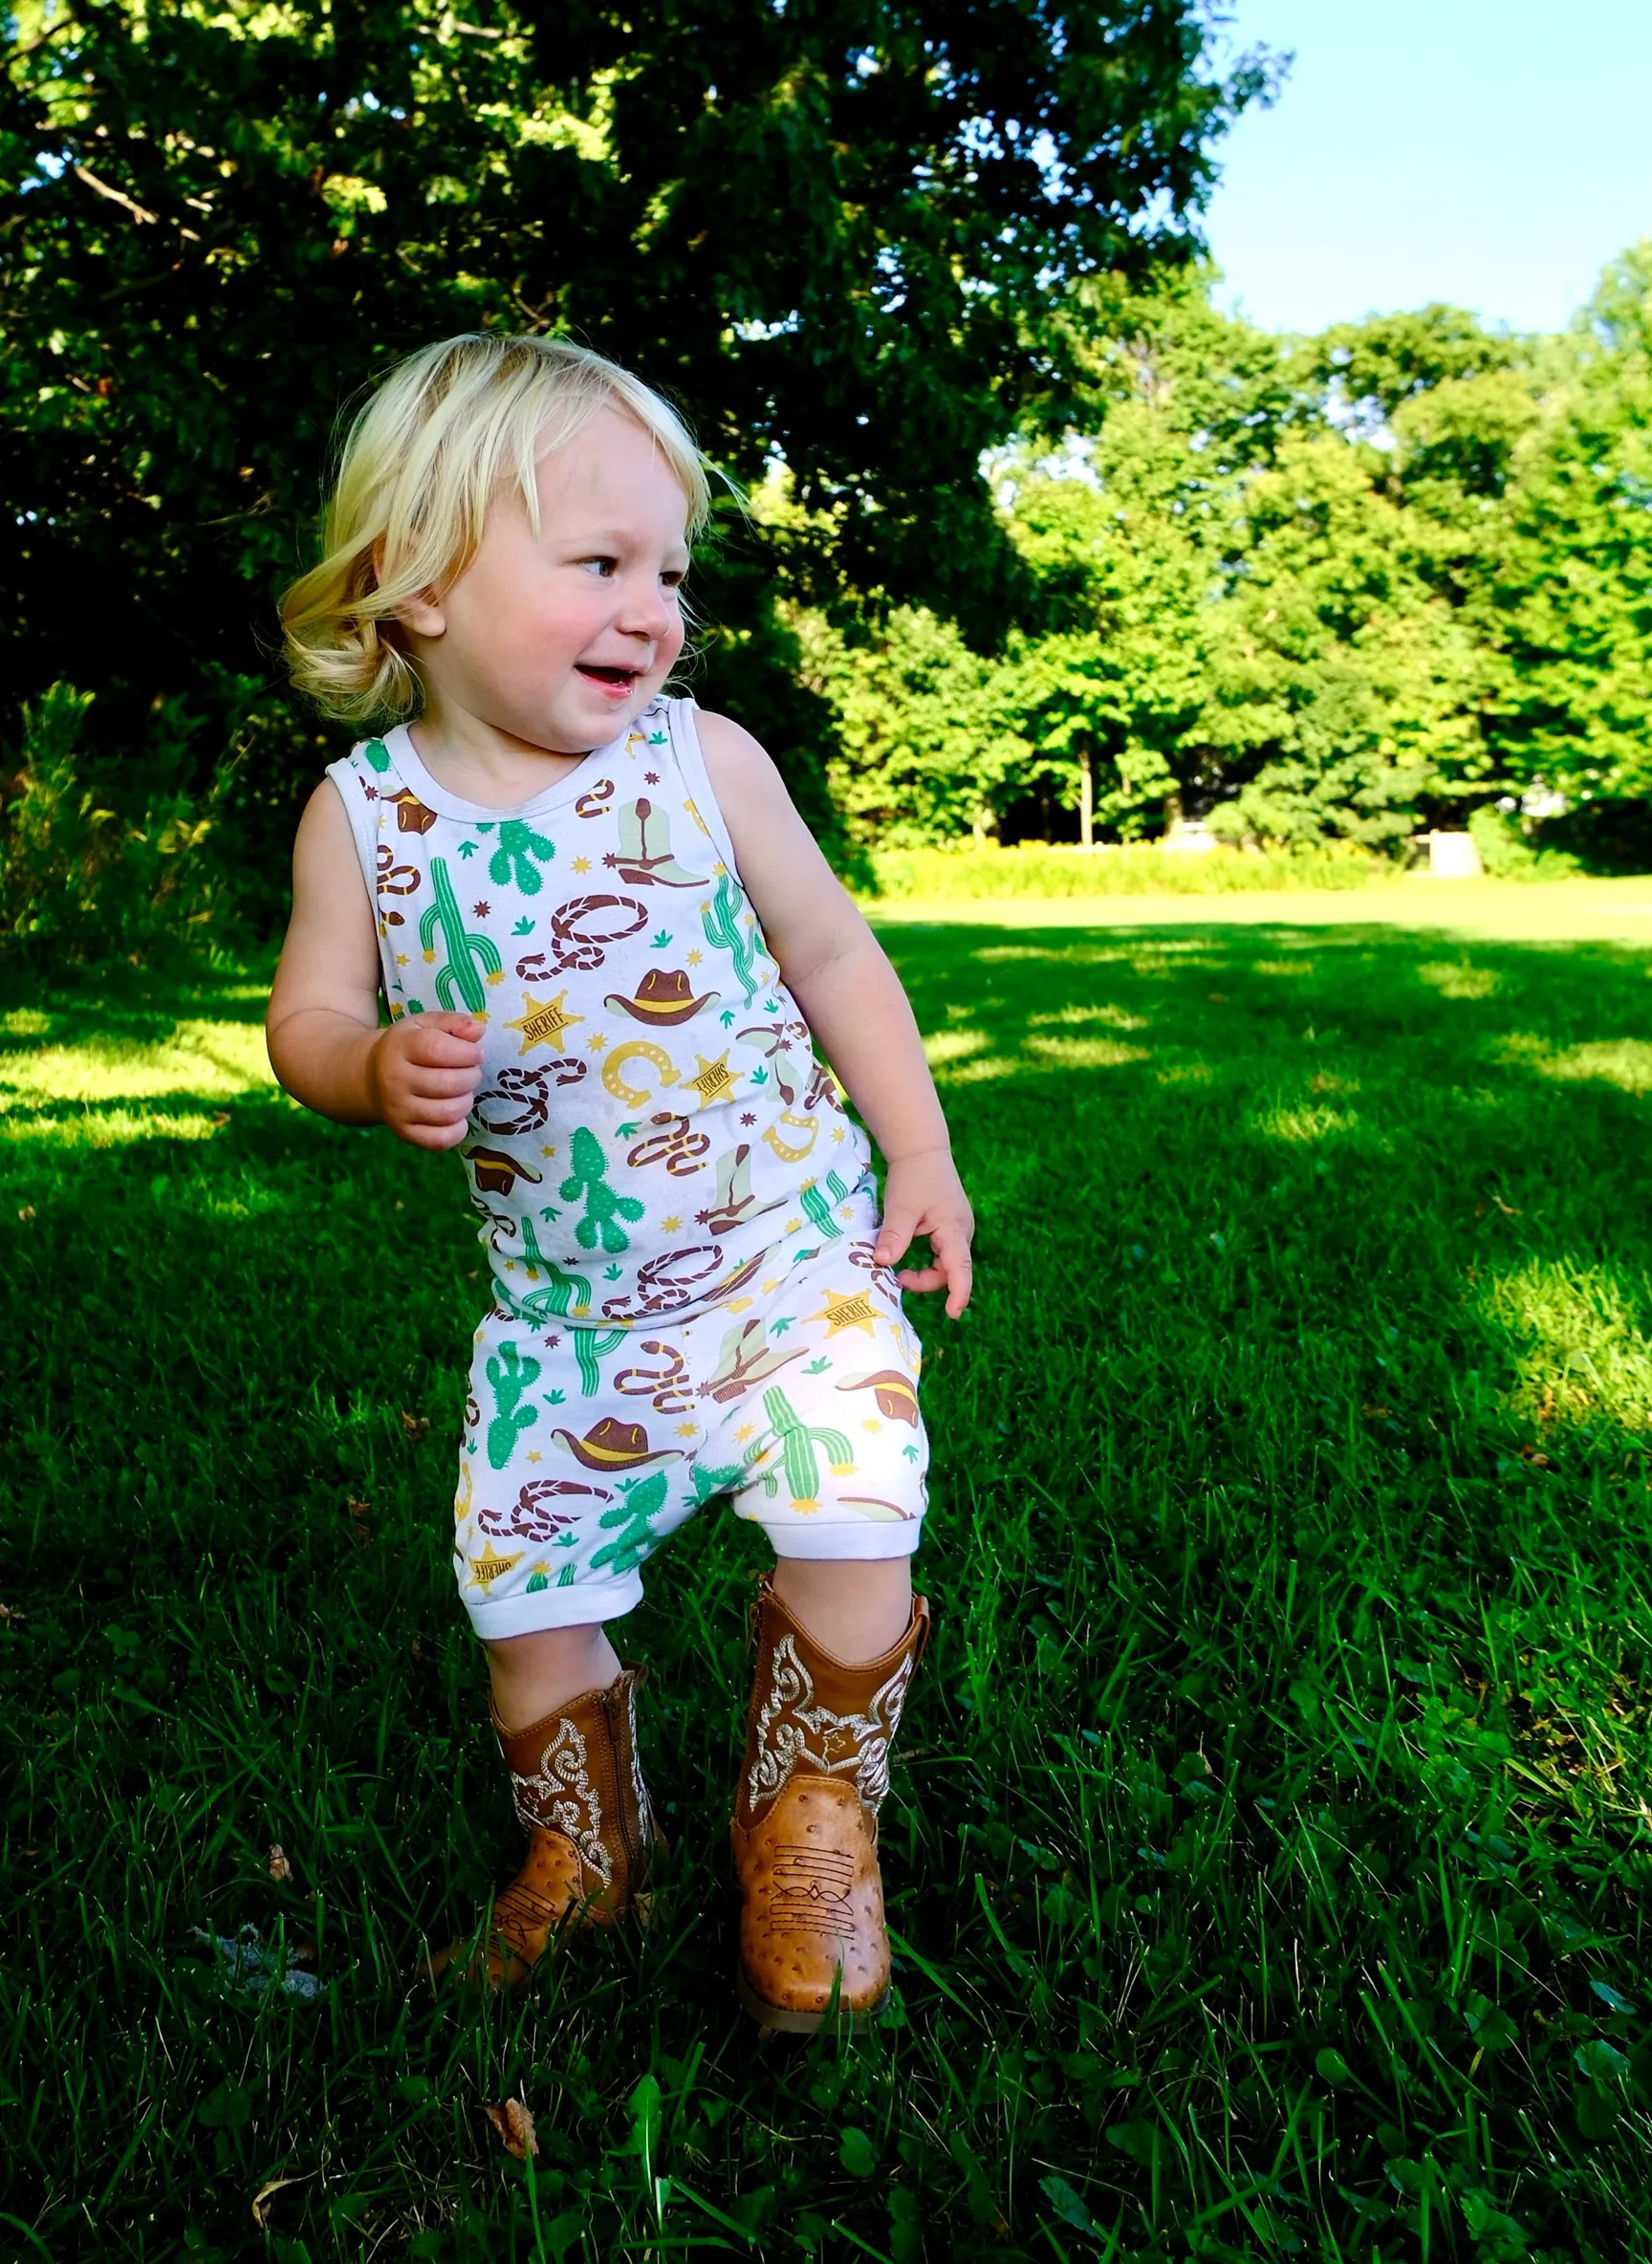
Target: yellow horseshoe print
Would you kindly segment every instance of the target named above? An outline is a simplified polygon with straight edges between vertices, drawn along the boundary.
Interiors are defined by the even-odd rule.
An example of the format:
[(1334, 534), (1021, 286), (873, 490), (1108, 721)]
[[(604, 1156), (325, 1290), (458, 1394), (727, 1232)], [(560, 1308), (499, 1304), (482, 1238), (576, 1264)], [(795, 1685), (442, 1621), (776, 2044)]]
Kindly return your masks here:
[(454, 1506), (455, 1527), (462, 1530), (471, 1514), (473, 1503), (473, 1480), (469, 1461), (462, 1462), (459, 1482)]
[(679, 1075), (667, 1056), (658, 1045), (646, 1040), (631, 1040), (620, 1046), (608, 1057), (602, 1072), (603, 1086), (631, 1109), (642, 1106), (650, 1097), (645, 1090), (631, 1086), (620, 1076), (621, 1065), (635, 1057), (646, 1058), (659, 1070), (661, 1086), (675, 1084)]
[(787, 1111), (778, 1119), (781, 1124), (809, 1133), (807, 1143), (802, 1145), (793, 1145), (782, 1140), (775, 1126), (772, 1125), (761, 1136), (780, 1160), (789, 1163), (804, 1160), (810, 1155), (818, 1136), (819, 1119), (815, 1117), (801, 1117)]

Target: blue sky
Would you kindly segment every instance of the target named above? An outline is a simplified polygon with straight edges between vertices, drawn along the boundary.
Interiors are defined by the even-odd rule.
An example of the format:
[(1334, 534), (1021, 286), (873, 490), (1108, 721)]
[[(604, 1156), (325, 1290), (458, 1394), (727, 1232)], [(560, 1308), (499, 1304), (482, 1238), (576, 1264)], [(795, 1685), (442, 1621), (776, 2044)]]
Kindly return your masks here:
[(1559, 329), (1590, 294), (1601, 266), (1632, 240), (1652, 234), (1652, 0), (1233, 0), (1224, 41), (1296, 52), (1276, 107), (1244, 116), (1222, 150), (1223, 179), (1207, 209), (1206, 233), (1225, 278), (1217, 302), (1271, 328), (1315, 331), (1335, 321), (1446, 299), (1518, 329)]

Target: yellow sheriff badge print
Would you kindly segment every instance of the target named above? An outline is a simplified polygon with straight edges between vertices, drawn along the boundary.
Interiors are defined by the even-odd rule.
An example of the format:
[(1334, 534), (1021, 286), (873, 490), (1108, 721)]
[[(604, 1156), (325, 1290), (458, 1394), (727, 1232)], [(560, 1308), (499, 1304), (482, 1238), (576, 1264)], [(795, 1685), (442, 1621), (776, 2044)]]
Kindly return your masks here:
[(525, 1056), (536, 1046), (554, 1044), (564, 1030), (586, 1019), (584, 1015), (566, 1009), (567, 986), (550, 999), (542, 1002), (523, 991), (524, 1014), (505, 1022), (503, 1027), (522, 1033), (521, 1054)]
[(495, 1553), (490, 1539), (485, 1541), (481, 1556), (468, 1558), (471, 1577), (470, 1585), (489, 1593), (494, 1580), (511, 1569), (520, 1559), (522, 1551), (505, 1556)]
[(864, 1330), (869, 1337), (875, 1335), (878, 1314), (867, 1292), (837, 1293), (828, 1289), (823, 1292), (826, 1301), (823, 1311), (809, 1317), (814, 1320), (827, 1323), (828, 1340), (842, 1331), (852, 1328)]

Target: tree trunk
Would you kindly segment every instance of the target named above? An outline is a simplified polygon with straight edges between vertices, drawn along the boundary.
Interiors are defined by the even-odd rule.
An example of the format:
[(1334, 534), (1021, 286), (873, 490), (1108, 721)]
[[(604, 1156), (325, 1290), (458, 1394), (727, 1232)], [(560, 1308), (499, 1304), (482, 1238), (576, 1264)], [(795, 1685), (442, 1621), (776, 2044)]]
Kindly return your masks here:
[(1094, 849), (1094, 755), (1087, 746), (1079, 755), (1079, 807), (1080, 845), (1086, 852)]

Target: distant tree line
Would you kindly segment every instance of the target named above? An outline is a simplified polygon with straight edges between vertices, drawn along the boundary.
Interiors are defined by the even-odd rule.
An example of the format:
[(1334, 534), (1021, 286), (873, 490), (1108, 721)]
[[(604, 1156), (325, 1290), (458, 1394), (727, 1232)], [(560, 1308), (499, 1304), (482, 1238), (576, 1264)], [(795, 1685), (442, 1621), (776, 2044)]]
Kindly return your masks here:
[[(1601, 857), (1645, 858), (1652, 774), (1652, 243), (1616, 261), (1575, 328), (1559, 337), (1511, 337), (1446, 305), (1339, 326), (1313, 339), (1272, 336), (1213, 312), (1206, 279), (1185, 272), (1142, 292), (1104, 278), (1076, 285), (1065, 306), (1088, 400), (1062, 447), (1036, 439), (998, 453), (989, 482), (1028, 586), (1005, 637), (990, 650), (930, 609), (873, 601), (794, 612), (792, 622), (839, 726), (830, 780), (855, 834), (893, 844), (1000, 837), (1138, 838), (1194, 816), (1227, 838), (1393, 847), (1424, 823), (1457, 826), (1504, 806), (1504, 853), (1518, 858), (1522, 812), (1549, 817), (1539, 833)], [(779, 482), (764, 500), (781, 519), (794, 508)]]

